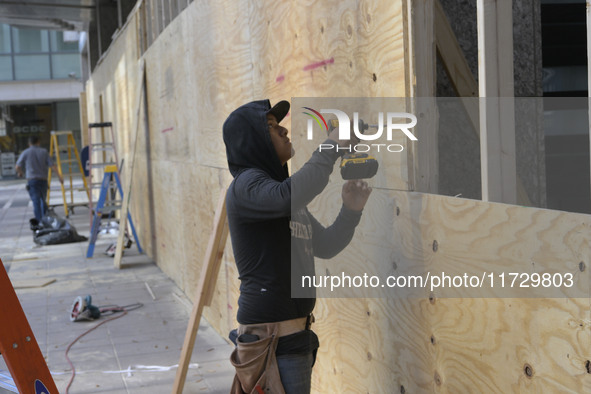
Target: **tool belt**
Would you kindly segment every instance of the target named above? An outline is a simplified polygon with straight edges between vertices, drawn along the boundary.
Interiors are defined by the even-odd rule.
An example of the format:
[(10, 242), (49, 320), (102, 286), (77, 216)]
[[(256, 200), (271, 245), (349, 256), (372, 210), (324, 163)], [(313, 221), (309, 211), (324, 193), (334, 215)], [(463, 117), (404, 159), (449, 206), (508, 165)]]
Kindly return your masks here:
[(230, 394), (285, 394), (277, 365), (275, 354), (279, 337), (290, 335), (309, 328), (313, 321), (313, 316), (306, 317), (279, 322), (243, 325), (239, 326), (236, 347), (230, 356), (230, 360), (236, 371)]

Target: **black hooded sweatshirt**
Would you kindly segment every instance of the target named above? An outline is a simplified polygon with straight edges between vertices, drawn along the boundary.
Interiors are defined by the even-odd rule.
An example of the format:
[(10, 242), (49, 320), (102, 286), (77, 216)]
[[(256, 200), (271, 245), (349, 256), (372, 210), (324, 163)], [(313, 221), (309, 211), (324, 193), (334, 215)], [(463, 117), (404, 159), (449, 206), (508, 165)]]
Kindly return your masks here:
[(309, 161), (298, 171), (289, 178), (287, 165), (282, 165), (271, 141), (266, 116), (271, 107), (268, 99), (244, 104), (229, 115), (223, 126), (223, 134), (230, 171), (234, 178), (228, 190), (226, 203), (232, 246), (241, 282), (237, 318), (240, 324), (268, 323), (304, 317), (311, 313), (315, 304), (315, 289), (298, 290), (298, 298), (291, 298), (292, 279), (295, 286), (301, 286), (301, 275), (314, 275), (314, 256), (331, 259), (349, 244), (362, 213), (349, 210), (343, 206), (335, 222), (326, 229), (307, 211), (306, 205), (326, 187), (336, 159), (341, 155), (333, 150), (315, 151)]

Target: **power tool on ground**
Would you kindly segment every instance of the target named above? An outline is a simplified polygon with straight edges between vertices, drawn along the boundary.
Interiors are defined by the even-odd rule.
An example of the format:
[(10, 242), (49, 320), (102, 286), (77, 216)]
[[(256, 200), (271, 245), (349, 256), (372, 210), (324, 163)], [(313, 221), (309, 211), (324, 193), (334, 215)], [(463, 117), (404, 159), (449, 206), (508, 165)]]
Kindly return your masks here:
[(91, 295), (87, 295), (84, 299), (80, 296), (76, 297), (72, 305), (70, 315), (70, 320), (74, 322), (75, 321), (93, 320), (99, 318), (101, 314), (100, 309), (96, 306), (91, 304), (92, 300)]
[[(374, 157), (367, 153), (356, 153), (351, 152), (344, 155), (341, 160), (340, 169), (342, 178), (346, 180), (355, 179), (365, 179), (372, 178), (377, 172), (379, 166), (377, 161)], [(358, 129), (361, 133), (371, 127), (376, 129), (379, 125), (369, 125), (359, 118)], [(329, 121), (328, 133), (332, 132), (334, 129), (338, 128), (338, 119), (333, 119)]]

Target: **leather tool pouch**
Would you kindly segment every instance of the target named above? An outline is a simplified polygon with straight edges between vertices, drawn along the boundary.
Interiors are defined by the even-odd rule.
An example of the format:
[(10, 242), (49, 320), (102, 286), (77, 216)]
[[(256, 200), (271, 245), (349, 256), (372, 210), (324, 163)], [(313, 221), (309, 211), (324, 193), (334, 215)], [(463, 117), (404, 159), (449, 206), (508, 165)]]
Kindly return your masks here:
[[(281, 381), (276, 361), (275, 353), (278, 341), (277, 331), (277, 326), (271, 323), (267, 325), (266, 333), (259, 330), (253, 333), (245, 332), (239, 334), (237, 341), (237, 345), (230, 357), (231, 363), (236, 368), (236, 373), (230, 394), (285, 394)], [(256, 339), (256, 335), (263, 338), (250, 342), (244, 342), (241, 340), (249, 340)]]

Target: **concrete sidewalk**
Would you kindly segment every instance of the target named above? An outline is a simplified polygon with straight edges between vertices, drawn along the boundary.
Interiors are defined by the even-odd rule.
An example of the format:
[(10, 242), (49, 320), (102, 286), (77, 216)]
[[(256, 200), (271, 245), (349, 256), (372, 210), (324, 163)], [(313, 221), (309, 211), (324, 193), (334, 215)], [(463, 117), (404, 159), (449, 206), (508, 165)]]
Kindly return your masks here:
[[(110, 317), (105, 315), (93, 322), (70, 322), (69, 311), (76, 296), (92, 295), (92, 305), (126, 305), (142, 303), (142, 307), (103, 325), (82, 338), (70, 349), (69, 356), (76, 368), (76, 376), (69, 393), (147, 393), (162, 394), (171, 392), (192, 304), (174, 283), (146, 256), (138, 254), (135, 245), (125, 251), (124, 268), (120, 270), (114, 268), (112, 259), (103, 254), (109, 244), (117, 241), (115, 235), (100, 235), (92, 260), (85, 258), (88, 242), (38, 247), (34, 242), (28, 221), (34, 215), (23, 181), (4, 181), (0, 182), (0, 255), (15, 286), (31, 285), (31, 281), (56, 280), (45, 287), (16, 289), (17, 294), (60, 392), (64, 393), (71, 374), (71, 368), (63, 355), (69, 344), (88, 329)], [(229, 361), (232, 346), (215, 332), (206, 321), (202, 319), (185, 386), (184, 393), (228, 393), (233, 379), (233, 369)], [(81, 235), (88, 236), (90, 227), (88, 208), (77, 207), (69, 219)], [(0, 369), (7, 369), (0, 356)], [(63, 216), (63, 209), (57, 208), (56, 213)]]

